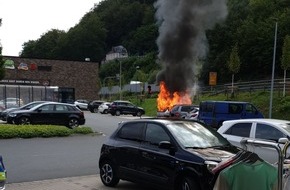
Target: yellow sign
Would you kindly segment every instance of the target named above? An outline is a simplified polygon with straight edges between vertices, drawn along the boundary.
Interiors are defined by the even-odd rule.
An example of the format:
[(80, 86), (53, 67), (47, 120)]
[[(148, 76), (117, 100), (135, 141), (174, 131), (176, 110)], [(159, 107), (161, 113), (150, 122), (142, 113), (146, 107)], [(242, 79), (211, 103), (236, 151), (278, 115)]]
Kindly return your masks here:
[(214, 86), (217, 84), (217, 72), (210, 72), (209, 75), (209, 85)]

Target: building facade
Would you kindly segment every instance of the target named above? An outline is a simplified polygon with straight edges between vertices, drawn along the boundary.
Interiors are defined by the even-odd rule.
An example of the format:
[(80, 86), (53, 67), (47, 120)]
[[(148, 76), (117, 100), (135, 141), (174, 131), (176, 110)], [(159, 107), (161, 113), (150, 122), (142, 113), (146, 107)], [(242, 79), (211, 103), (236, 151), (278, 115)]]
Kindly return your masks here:
[[(38, 96), (45, 96), (45, 99), (51, 99), (63, 102), (70, 102), (76, 99), (84, 99), (91, 100), (98, 99), (98, 92), (100, 87), (98, 74), (99, 70), (99, 64), (95, 62), (83, 61), (85, 62), (75, 61), (52, 60), (42, 59), (34, 59), (17, 57), (7, 56), (3, 56), (5, 71), (5, 75), (4, 79), (0, 81), (0, 97), (15, 96), (22, 96), (21, 90), (24, 89), (29, 93), (25, 95), (32, 97), (32, 101), (40, 99)], [(34, 91), (37, 89), (44, 89), (44, 91), (38, 92), (35, 96)], [(46, 93), (47, 89), (51, 89), (50, 91), (58, 92), (56, 93)], [(15, 89), (10, 96), (11, 92), (7, 92), (7, 89)], [(49, 96), (59, 96), (53, 98)]]

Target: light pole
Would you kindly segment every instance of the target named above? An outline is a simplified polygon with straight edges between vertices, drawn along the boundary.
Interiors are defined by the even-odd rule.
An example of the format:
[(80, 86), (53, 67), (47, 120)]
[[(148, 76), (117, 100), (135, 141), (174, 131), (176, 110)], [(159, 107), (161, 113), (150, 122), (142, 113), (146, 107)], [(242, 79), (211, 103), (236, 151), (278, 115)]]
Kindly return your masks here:
[(122, 79), (122, 65), (121, 61), (117, 60), (119, 62), (120, 66), (119, 75), (120, 75), (119, 78), (119, 83), (120, 81), (119, 88), (120, 96), (120, 100), (122, 100), (122, 81), (121, 83)]
[(135, 91), (136, 95), (136, 102), (138, 102), (138, 98), (137, 87), (138, 83), (137, 85), (138, 81), (138, 73), (137, 72), (140, 67), (138, 66), (136, 66), (136, 74), (135, 72), (136, 78), (135, 85), (135, 89), (136, 93)]
[(275, 33), (274, 44), (273, 57), (272, 72), (271, 86), (270, 99), (269, 114), (269, 118), (273, 117), (272, 116), (272, 104), (273, 94), (274, 78), (275, 65), (276, 49), (277, 34), (277, 30), (278, 24), (276, 20), (275, 27)]

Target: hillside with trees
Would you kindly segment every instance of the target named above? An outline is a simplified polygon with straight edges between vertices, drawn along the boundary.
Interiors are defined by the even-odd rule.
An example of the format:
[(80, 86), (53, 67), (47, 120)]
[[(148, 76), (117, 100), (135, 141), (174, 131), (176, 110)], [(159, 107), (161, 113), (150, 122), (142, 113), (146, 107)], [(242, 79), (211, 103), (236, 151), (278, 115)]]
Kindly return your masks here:
[[(20, 57), (40, 58), (83, 61), (85, 58), (89, 57), (91, 61), (100, 62), (104, 60), (106, 53), (110, 51), (113, 46), (123, 45), (128, 51), (130, 58), (122, 62), (123, 70), (124, 83), (136, 78), (136, 66), (140, 66), (138, 73), (148, 82), (154, 82), (155, 76), (160, 68), (157, 59), (158, 47), (157, 49), (156, 40), (158, 36), (158, 26), (156, 22), (155, 15), (154, 0), (104, 0), (94, 7), (86, 14), (82, 18), (79, 23), (69, 29), (67, 32), (53, 29), (44, 34), (37, 40), (30, 40), (24, 43)], [(209, 72), (217, 72), (218, 76), (218, 83), (229, 83), (232, 79), (233, 73), (235, 81), (241, 81), (270, 79), (272, 70), (274, 43), (275, 23), (278, 23), (276, 58), (276, 78), (282, 78), (284, 73), (285, 67), (281, 67), (282, 53), (288, 51), (282, 51), (285, 38), (290, 34), (290, 0), (228, 0), (228, 15), (226, 21), (221, 24), (216, 25), (214, 29), (207, 31), (208, 46), (209, 50), (206, 58), (203, 64), (199, 80), (206, 85), (208, 84), (208, 78)], [(107, 76), (111, 76), (116, 74), (118, 69), (116, 61), (113, 61), (101, 67), (100, 74), (101, 81)], [(229, 61), (234, 48), (238, 49), (238, 57), (240, 66), (238, 72), (229, 69)]]

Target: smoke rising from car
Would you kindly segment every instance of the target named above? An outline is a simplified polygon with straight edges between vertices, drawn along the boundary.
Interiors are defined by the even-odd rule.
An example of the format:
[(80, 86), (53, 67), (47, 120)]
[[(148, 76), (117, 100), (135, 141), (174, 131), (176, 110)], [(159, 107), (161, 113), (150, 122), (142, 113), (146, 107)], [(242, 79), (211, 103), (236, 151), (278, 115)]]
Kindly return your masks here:
[(196, 68), (198, 61), (206, 56), (207, 50), (207, 41), (205, 31), (214, 27), (218, 23), (226, 18), (227, 12), (226, 0), (158, 0), (154, 5), (157, 10), (156, 13), (157, 23), (159, 26), (159, 35), (157, 40), (157, 44), (159, 49), (158, 61), (162, 64), (163, 68), (161, 72), (158, 73), (157, 78), (158, 83), (164, 81), (170, 93), (179, 92), (185, 92), (193, 87), (194, 83), (194, 78), (197, 74), (197, 69)]

